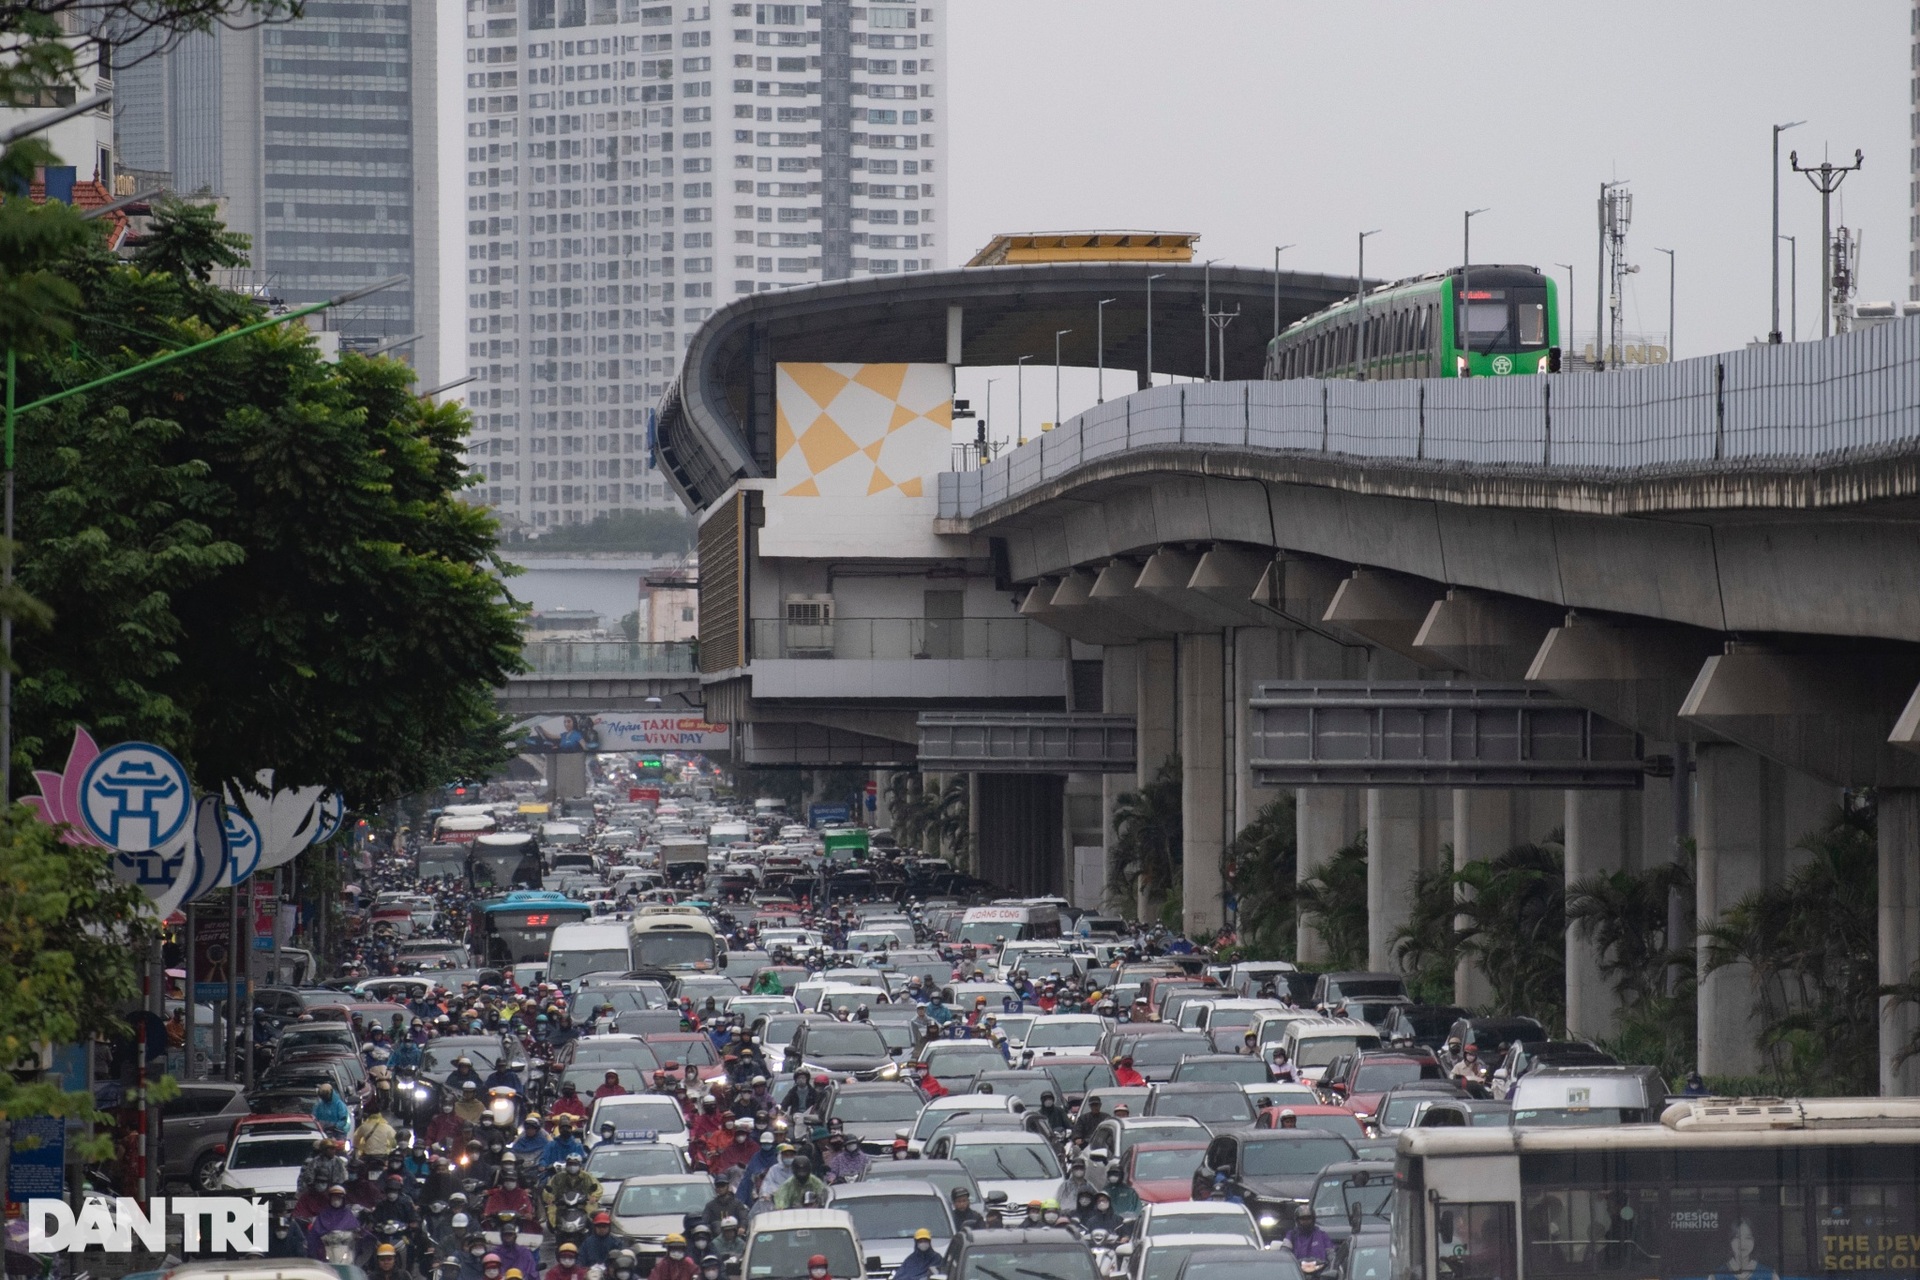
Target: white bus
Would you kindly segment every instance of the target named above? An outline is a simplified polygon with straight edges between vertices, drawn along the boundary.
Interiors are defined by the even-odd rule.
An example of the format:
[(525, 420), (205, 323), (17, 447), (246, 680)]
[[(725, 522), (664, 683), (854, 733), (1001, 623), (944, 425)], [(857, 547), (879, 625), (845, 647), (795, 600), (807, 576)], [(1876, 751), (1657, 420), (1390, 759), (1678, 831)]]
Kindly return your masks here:
[(1772, 1280), (1821, 1276), (1910, 1277), (1920, 1271), (1920, 1099), (1763, 1099), (1685, 1099), (1668, 1106), (1659, 1123), (1586, 1127), (1415, 1128), (1404, 1131), (1398, 1145), (1391, 1273), (1394, 1280), (1638, 1280), (1714, 1277)]

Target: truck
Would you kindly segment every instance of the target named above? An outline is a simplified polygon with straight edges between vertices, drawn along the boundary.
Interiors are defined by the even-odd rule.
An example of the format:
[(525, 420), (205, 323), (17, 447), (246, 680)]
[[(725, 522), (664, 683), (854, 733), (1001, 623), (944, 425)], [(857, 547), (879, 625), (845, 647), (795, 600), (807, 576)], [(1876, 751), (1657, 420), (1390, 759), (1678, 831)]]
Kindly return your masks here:
[(865, 828), (828, 828), (822, 832), (821, 841), (827, 862), (850, 861), (857, 858), (863, 858), (870, 852), (870, 834)]
[(671, 879), (691, 874), (704, 874), (707, 868), (709, 851), (706, 839), (698, 836), (670, 835), (660, 839), (660, 861), (663, 872)]

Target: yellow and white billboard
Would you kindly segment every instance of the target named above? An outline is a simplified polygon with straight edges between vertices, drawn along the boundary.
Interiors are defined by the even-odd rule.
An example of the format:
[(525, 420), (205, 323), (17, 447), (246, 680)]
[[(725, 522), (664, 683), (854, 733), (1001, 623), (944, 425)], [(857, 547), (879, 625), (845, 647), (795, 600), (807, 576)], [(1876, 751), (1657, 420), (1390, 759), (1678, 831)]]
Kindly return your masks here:
[(951, 468), (952, 423), (951, 372), (946, 364), (780, 363), (776, 372), (776, 471), (766, 502), (767, 522), (761, 536), (761, 553), (779, 556), (849, 555), (910, 557), (945, 553), (930, 527), (937, 507), (937, 475)]

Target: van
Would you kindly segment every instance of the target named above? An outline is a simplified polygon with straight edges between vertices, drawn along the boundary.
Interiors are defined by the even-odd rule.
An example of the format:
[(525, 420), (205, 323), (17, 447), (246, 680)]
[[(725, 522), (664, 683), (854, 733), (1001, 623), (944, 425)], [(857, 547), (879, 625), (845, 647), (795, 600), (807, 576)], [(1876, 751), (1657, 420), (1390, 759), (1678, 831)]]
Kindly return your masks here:
[(1515, 1087), (1511, 1101), (1513, 1126), (1601, 1126), (1658, 1122), (1667, 1104), (1667, 1084), (1654, 1066), (1543, 1066), (1524, 1076)]
[(1336, 1006), (1345, 1000), (1368, 998), (1397, 997), (1405, 999), (1408, 995), (1404, 977), (1398, 974), (1385, 972), (1348, 971), (1319, 974), (1313, 996), (1313, 1003), (1330, 1007)]
[(880, 1269), (879, 1258), (866, 1258), (851, 1215), (842, 1210), (824, 1209), (766, 1210), (753, 1214), (740, 1274), (744, 1280), (805, 1280), (809, 1275), (809, 1259), (816, 1254), (826, 1256), (830, 1276), (857, 1277)]
[(1309, 1017), (1290, 1021), (1282, 1035), (1281, 1044), (1302, 1082), (1317, 1085), (1336, 1058), (1359, 1051), (1380, 1049), (1383, 1045), (1378, 1030), (1369, 1024), (1351, 1018)]
[(571, 983), (590, 973), (625, 973), (632, 969), (628, 924), (616, 921), (586, 921), (559, 925), (552, 932), (547, 963), (546, 982)]

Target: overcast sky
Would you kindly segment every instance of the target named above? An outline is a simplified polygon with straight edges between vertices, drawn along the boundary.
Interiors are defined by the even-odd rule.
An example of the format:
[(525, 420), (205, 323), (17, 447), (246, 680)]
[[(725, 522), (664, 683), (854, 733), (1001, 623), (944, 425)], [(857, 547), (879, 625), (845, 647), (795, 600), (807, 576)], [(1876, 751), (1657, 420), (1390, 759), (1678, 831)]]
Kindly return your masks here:
[[(953, 0), (946, 73), (951, 149), (946, 260), (957, 267), (996, 232), (1132, 227), (1201, 233), (1200, 256), (1249, 265), (1271, 264), (1274, 245), (1293, 242), (1283, 266), (1352, 273), (1356, 231), (1382, 229), (1368, 244), (1368, 274), (1408, 276), (1459, 262), (1463, 209), (1488, 206), (1474, 221), (1474, 261), (1578, 266), (1574, 297), (1582, 335), (1592, 329), (1597, 184), (1627, 178), (1636, 201), (1628, 257), (1643, 268), (1628, 292), (1627, 330), (1658, 335), (1667, 329), (1666, 247), (1678, 251), (1678, 356), (1737, 347), (1768, 328), (1771, 123), (1807, 120), (1782, 140), (1805, 160), (1865, 153), (1865, 170), (1847, 180), (1834, 217), (1864, 231), (1861, 301), (1907, 296), (1909, 5), (1905, 0), (1616, 0), (1603, 4), (1377, 2), (1373, 0)], [(1805, 178), (1782, 172), (1782, 233), (1800, 235), (1800, 335), (1818, 334), (1819, 200)]]

